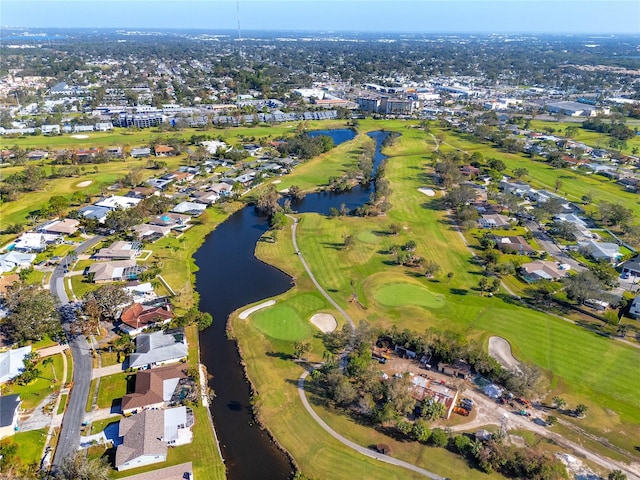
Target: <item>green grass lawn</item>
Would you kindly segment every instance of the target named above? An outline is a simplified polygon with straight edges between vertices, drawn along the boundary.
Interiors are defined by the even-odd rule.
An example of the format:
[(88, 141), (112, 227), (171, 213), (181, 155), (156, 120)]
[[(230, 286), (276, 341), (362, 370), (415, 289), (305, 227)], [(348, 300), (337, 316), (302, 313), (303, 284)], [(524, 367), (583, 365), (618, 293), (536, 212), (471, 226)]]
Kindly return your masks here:
[(40, 372), (38, 378), (30, 384), (22, 386), (14, 383), (3, 386), (3, 394), (19, 394), (23, 403), (21, 408), (25, 410), (31, 410), (40, 404), (47, 396), (56, 392), (61, 388), (63, 380), (62, 376), (63, 372), (62, 354), (57, 354), (47, 358), (53, 359), (51, 364), (44, 364), (45, 359), (40, 359), (36, 367)]
[(19, 459), (22, 465), (39, 464), (43, 453), (48, 431), (43, 429), (25, 432), (18, 432), (13, 436), (9, 440), (17, 445), (16, 457)]
[(280, 340), (295, 341), (303, 339), (311, 335), (311, 329), (307, 320), (301, 318), (294, 309), (288, 306), (283, 306), (277, 305), (258, 311), (252, 315), (252, 322), (260, 331), (269, 336)]
[(104, 419), (98, 420), (91, 423), (90, 433), (91, 435), (99, 433), (103, 431), (110, 425), (114, 423), (118, 423), (121, 417), (119, 415)]
[(443, 297), (435, 295), (430, 291), (422, 286), (406, 283), (392, 283), (381, 286), (373, 292), (374, 298), (383, 305), (391, 307), (396, 307), (404, 305), (414, 305), (431, 308), (441, 308), (444, 304)]
[(61, 395), (60, 400), (58, 407), (57, 413), (58, 415), (63, 414), (65, 410), (68, 397), (68, 393), (67, 395), (66, 393)]
[(97, 401), (98, 408), (108, 408), (112, 406), (113, 402), (118, 400), (128, 393), (128, 384), (132, 385), (135, 378), (135, 374), (124, 372), (117, 374), (101, 377), (99, 383)]

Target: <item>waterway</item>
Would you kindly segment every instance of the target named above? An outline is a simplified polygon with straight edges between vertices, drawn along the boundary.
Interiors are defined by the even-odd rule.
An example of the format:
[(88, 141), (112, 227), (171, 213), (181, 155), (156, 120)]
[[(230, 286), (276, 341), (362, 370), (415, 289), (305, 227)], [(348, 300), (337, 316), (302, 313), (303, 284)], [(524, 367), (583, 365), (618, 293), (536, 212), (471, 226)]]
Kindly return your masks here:
[[(236, 342), (226, 338), (226, 324), (229, 314), (242, 306), (284, 293), (293, 286), (291, 277), (277, 269), (258, 260), (254, 255), (256, 243), (269, 227), (267, 219), (257, 213), (251, 205), (232, 215), (208, 236), (194, 257), (199, 269), (196, 275), (196, 288), (200, 295), (200, 308), (213, 316), (214, 324), (200, 334), (201, 360), (213, 377), (209, 384), (215, 393), (211, 408), (229, 480), (283, 480), (291, 477), (293, 469), (286, 455), (277, 449), (266, 433), (254, 423), (250, 405), (251, 387), (245, 378)], [(300, 213), (313, 212), (327, 214), (331, 208), (338, 208), (344, 203), (350, 210), (368, 202), (373, 186), (369, 185), (341, 193), (322, 192), (310, 194), (291, 206)], [(373, 132), (368, 135), (376, 141), (375, 169), (384, 157), (379, 151), (389, 132)], [(349, 129), (350, 137), (341, 130), (334, 131), (328, 130), (318, 134), (332, 135), (336, 144), (355, 138), (355, 133)]]

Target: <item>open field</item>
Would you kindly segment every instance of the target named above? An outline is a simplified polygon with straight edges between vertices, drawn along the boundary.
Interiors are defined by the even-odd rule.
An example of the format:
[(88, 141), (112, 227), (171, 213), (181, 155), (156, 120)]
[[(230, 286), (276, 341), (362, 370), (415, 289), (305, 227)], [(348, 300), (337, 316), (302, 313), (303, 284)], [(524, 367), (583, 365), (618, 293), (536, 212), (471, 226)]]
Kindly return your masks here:
[(39, 465), (47, 437), (47, 429), (41, 429), (24, 432), (18, 432), (13, 436), (6, 439), (17, 445), (16, 457), (19, 458), (21, 465), (27, 465), (34, 464)]

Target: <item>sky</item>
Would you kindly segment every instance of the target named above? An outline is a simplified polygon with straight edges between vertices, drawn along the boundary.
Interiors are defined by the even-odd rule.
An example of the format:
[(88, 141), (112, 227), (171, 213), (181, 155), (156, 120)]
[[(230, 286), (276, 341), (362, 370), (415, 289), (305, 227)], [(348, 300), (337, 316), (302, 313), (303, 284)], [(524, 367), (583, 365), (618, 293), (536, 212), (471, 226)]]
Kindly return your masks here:
[(287, 0), (34, 0), (0, 0), (0, 24), (6, 26), (31, 27), (142, 28), (146, 29), (185, 28), (218, 30), (237, 29), (239, 16), (241, 30), (343, 31), (449, 33), (541, 33), (640, 34), (640, 0)]

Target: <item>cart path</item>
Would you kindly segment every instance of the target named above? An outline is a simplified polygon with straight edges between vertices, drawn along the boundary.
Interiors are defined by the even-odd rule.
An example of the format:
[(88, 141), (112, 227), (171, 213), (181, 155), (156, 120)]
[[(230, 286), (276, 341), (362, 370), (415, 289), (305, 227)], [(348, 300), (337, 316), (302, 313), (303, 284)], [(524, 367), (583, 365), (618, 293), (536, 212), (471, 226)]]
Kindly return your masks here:
[(292, 239), (294, 248), (300, 259), (307, 273), (319, 292), (328, 300), (330, 304), (334, 306), (349, 323), (352, 329), (355, 330), (356, 326), (352, 318), (347, 314), (345, 310), (336, 303), (332, 298), (320, 285), (311, 271), (311, 270), (304, 258), (298, 246), (296, 236), (299, 219), (291, 215), (286, 215), (294, 221), (292, 227)]
[(444, 480), (441, 476), (412, 464), (389, 456), (378, 453), (371, 449), (359, 445), (347, 439), (338, 433), (323, 421), (320, 417), (312, 408), (306, 396), (304, 385), (305, 380), (309, 373), (306, 369), (299, 378), (298, 383), (298, 390), (300, 398), (306, 410), (318, 424), (322, 428), (334, 438), (343, 444), (363, 455), (393, 465), (405, 468), (424, 476), (436, 480)]

